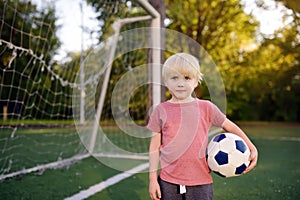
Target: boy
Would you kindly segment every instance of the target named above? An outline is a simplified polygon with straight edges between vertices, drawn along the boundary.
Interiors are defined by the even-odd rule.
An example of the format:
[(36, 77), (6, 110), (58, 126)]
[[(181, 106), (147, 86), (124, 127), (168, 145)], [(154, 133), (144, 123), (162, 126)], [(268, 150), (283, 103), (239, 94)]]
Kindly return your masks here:
[[(149, 191), (151, 199), (176, 200), (211, 200), (213, 196), (212, 178), (206, 160), (206, 149), (208, 142), (208, 131), (211, 126), (215, 126), (222, 127), (225, 131), (233, 133), (244, 139), (251, 152), (250, 159), (251, 163), (244, 173), (246, 173), (256, 166), (258, 154), (256, 148), (242, 130), (225, 116), (214, 104), (209, 101), (202, 100), (191, 97), (194, 90), (202, 80), (202, 76), (198, 60), (194, 56), (184, 53), (178, 53), (168, 58), (164, 64), (162, 74), (163, 80), (171, 95), (171, 99), (158, 105), (151, 115), (147, 128), (153, 132), (149, 149), (149, 160), (150, 164), (149, 179)], [(161, 166), (159, 177), (158, 175), (159, 162)]]

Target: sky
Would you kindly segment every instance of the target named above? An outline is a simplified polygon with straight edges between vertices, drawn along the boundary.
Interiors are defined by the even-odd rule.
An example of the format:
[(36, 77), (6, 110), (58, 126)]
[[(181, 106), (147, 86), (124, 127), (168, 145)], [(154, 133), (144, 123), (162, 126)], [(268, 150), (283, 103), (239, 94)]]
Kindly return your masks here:
[[(86, 5), (85, 1), (79, 0), (31, 0), (39, 6), (46, 5), (54, 1), (58, 19), (57, 25), (62, 25), (57, 34), (60, 39), (62, 43), (62, 47), (59, 52), (59, 55), (57, 59), (63, 58), (67, 52), (76, 51), (81, 51), (82, 48), (87, 49), (91, 44), (96, 43), (96, 40), (91, 38), (90, 34), (83, 33), (82, 28), (82, 24), (89, 29), (94, 30), (98, 30), (99, 28), (97, 20), (95, 20), (96, 15), (91, 6)], [(83, 46), (82, 43), (82, 36), (83, 38)], [(82, 7), (82, 13), (81, 10), (81, 5)]]
[[(89, 27), (89, 29), (95, 30), (100, 29), (97, 27), (98, 23), (95, 19), (96, 15), (90, 6), (88, 6), (83, 2), (79, 0), (60, 0), (56, 2), (56, 7), (60, 20), (56, 23), (63, 25), (61, 29), (58, 34), (63, 44), (66, 51), (77, 51), (81, 50), (82, 26), (82, 22), (84, 26)], [(84, 40), (83, 45), (86, 50), (92, 42), (89, 34), (85, 33), (83, 34)], [(80, 2), (82, 6), (82, 13), (80, 7)], [(83, 21), (81, 20), (83, 15)]]
[[(75, 51), (80, 51), (82, 48), (82, 37), (84, 38), (83, 43), (83, 49), (85, 49), (97, 42), (95, 39), (91, 39), (90, 35), (86, 33), (82, 34), (82, 24), (92, 30), (97, 30), (98, 23), (95, 19), (96, 15), (91, 7), (86, 5), (85, 1), (79, 0), (31, 0), (39, 6), (41, 6), (50, 2), (55, 2), (55, 5), (59, 19), (57, 22), (58, 25), (62, 25), (62, 27), (59, 31), (58, 34), (63, 44), (61, 49), (59, 53), (58, 59), (63, 58), (66, 54), (66, 52)], [(271, 9), (267, 11), (260, 10), (255, 7), (254, 0), (241, 0), (246, 3), (246, 7), (245, 12), (248, 13), (252, 12), (261, 23), (260, 31), (265, 34), (271, 34), (277, 29), (283, 26), (282, 21), (282, 13), (279, 11), (283, 8), (276, 8), (274, 3), (271, 3), (274, 1), (266, 0)], [(80, 4), (82, 5), (82, 11), (81, 13)]]
[(257, 8), (254, 2), (256, 0), (242, 0), (245, 4), (246, 5), (245, 10), (246, 13), (252, 13), (257, 19), (260, 23), (260, 31), (264, 34), (268, 34), (266, 35), (272, 34), (275, 32), (274, 31), (284, 26), (284, 23), (289, 23), (289, 21), (288, 20), (284, 22), (283, 21), (283, 15), (282, 10), (286, 10), (286, 8), (282, 5), (276, 6), (275, 1), (265, 0), (266, 5), (268, 6), (268, 10), (265, 10)]

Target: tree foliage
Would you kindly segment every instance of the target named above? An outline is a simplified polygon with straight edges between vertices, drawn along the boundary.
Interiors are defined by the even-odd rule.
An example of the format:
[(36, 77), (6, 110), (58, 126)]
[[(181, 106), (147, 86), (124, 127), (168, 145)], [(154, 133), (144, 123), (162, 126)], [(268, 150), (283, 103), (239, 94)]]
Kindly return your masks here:
[[(251, 13), (247, 14), (244, 10), (244, 6), (240, 0), (229, 0), (225, 1), (217, 0), (166, 0), (166, 17), (170, 22), (166, 28), (175, 30), (184, 34), (196, 41), (212, 56), (222, 76), (225, 85), (228, 102), (227, 114), (235, 120), (255, 120), (278, 121), (300, 121), (300, 106), (299, 93), (300, 89), (299, 44), (300, 37), (299, 30), (299, 6), (292, 0), (276, 0), (276, 4), (284, 4), (287, 8), (282, 10), (284, 19), (288, 22), (282, 29), (278, 30), (272, 35), (266, 36), (258, 31), (259, 22)], [(104, 26), (110, 26), (116, 15), (112, 10), (119, 10), (118, 16), (122, 17), (127, 16), (133, 13), (126, 0), (119, 0), (117, 4), (104, 4), (94, 0), (86, 0), (91, 3), (100, 14), (99, 17), (103, 22)], [(188, 50), (201, 59), (201, 51), (196, 47), (191, 45)], [(202, 98), (208, 98), (209, 94), (207, 89), (204, 85), (198, 92)], [(263, 8), (268, 8), (267, 2), (262, 0), (256, 0), (256, 6)], [(113, 14), (108, 18), (104, 16), (109, 14)], [(104, 34), (104, 30), (110, 30), (104, 27), (102, 37)], [(293, 9), (291, 13), (289, 9)]]
[[(293, 17), (293, 21), (282, 29), (277, 31), (272, 37), (265, 38), (263, 34), (259, 33), (257, 28), (260, 23), (250, 14), (246, 14), (243, 9), (243, 6), (239, 0), (218, 1), (220, 0), (204, 1), (191, 0), (183, 1), (166, 1), (167, 17), (172, 21), (168, 28), (174, 29), (187, 35), (196, 41), (208, 51), (215, 61), (222, 75), (225, 86), (228, 103), (227, 113), (231, 118), (241, 120), (292, 121), (300, 120), (299, 113), (299, 80), (299, 14), (296, 10), (291, 14), (285, 13), (285, 18)], [(264, 1), (257, 1), (258, 6), (267, 7)], [(209, 94), (202, 87), (202, 98)], [(190, 49), (191, 53), (195, 54), (199, 53), (199, 49)]]
[(97, 20), (99, 20), (101, 28), (98, 34), (99, 34), (99, 41), (103, 41), (114, 34), (113, 26), (112, 26), (114, 22), (118, 19), (123, 19), (129, 17), (133, 17), (142, 15), (146, 15), (145, 11), (134, 1), (126, 0), (103, 1), (96, 0), (86, 0), (88, 4), (92, 6), (97, 13), (98, 13)]
[[(0, 61), (0, 68), (1, 72), (0, 77), (1, 87), (0, 89), (2, 104), (8, 105), (8, 108), (19, 107), (22, 105), (34, 105), (42, 104), (36, 95), (32, 95), (33, 92), (45, 97), (48, 89), (57, 88), (58, 82), (53, 81), (45, 69), (50, 64), (60, 45), (60, 41), (56, 35), (57, 27), (55, 24), (56, 19), (54, 7), (50, 7), (38, 10), (37, 6), (30, 1), (20, 0), (7, 0), (0, 2), (0, 10), (1, 22), (0, 37), (2, 41), (0, 47), (1, 56)], [(42, 117), (42, 110), (47, 108), (47, 103), (44, 101), (45, 105), (41, 105), (40, 110), (35, 116)], [(18, 114), (24, 108), (19, 108), (18, 111), (13, 111)], [(50, 100), (54, 98), (52, 95)], [(42, 84), (35, 84), (37, 83), (44, 83)]]
[[(251, 97), (255, 97), (256, 101), (251, 101), (256, 104), (259, 111), (260, 115), (257, 119), (262, 120), (291, 121), (295, 121), (299, 120), (300, 102), (299, 94), (300, 88), (299, 73), (300, 75), (299, 56), (299, 42), (295, 34), (295, 27), (291, 28), (286, 28), (276, 32), (276, 36), (271, 39), (265, 39), (264, 41), (258, 49), (249, 55), (247, 64), (251, 65), (253, 67), (256, 74), (255, 83), (252, 83), (248, 91), (252, 91)], [(260, 91), (255, 96), (254, 91)]]
[[(181, 32), (197, 41), (203, 48), (216, 58), (226, 58), (232, 60), (232, 55), (223, 55), (227, 52), (225, 48), (231, 49), (237, 53), (240, 47), (242, 38), (245, 40), (253, 38), (257, 22), (249, 15), (245, 14), (239, 1), (235, 0), (222, 1), (216, 0), (207, 0), (203, 1), (199, 0), (188, 0), (184, 1), (176, 0), (174, 1), (166, 0), (166, 16), (172, 21), (168, 28)], [(199, 53), (199, 49), (191, 49), (191, 53), (195, 55)]]

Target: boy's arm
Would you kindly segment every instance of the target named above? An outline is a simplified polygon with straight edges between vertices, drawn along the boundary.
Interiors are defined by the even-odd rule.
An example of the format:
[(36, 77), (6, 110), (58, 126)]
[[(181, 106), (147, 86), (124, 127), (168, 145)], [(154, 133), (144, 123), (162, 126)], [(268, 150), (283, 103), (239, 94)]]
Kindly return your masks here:
[(161, 134), (159, 133), (153, 133), (150, 144), (149, 151), (149, 191), (151, 199), (156, 200), (161, 198), (161, 191), (158, 182), (157, 177), (158, 179), (158, 172), (159, 160), (161, 141)]
[(255, 146), (250, 140), (244, 132), (234, 123), (228, 119), (226, 119), (223, 124), (222, 127), (225, 131), (236, 134), (237, 135), (241, 137), (246, 143), (249, 148), (251, 153), (250, 155), (250, 159), (251, 163), (250, 164), (244, 172), (245, 173), (249, 172), (251, 170), (256, 166), (258, 157), (258, 152)]

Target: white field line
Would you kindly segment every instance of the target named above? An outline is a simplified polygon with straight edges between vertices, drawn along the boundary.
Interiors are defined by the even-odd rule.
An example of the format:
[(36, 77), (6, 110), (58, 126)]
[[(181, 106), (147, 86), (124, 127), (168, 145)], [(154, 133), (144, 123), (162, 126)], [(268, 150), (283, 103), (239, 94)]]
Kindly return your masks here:
[(74, 162), (90, 157), (90, 154), (83, 154), (81, 155), (76, 155), (70, 158), (65, 159), (53, 162), (47, 164), (39, 165), (35, 167), (30, 168), (21, 170), (13, 173), (2, 175), (0, 175), (0, 181), (20, 175), (31, 173), (37, 171), (48, 169), (53, 169), (60, 168), (65, 166), (70, 165)]
[(123, 158), (127, 159), (140, 160), (149, 160), (149, 156), (143, 155), (128, 155), (120, 154), (104, 153), (93, 153), (92, 156), (94, 156), (96, 158), (100, 157), (115, 158)]
[(149, 163), (147, 162), (122, 173), (116, 175), (108, 179), (90, 187), (88, 189), (80, 191), (79, 193), (73, 195), (73, 196), (65, 198), (65, 200), (80, 200), (85, 199), (109, 187), (110, 186), (115, 184), (131, 176), (144, 170), (149, 167)]

